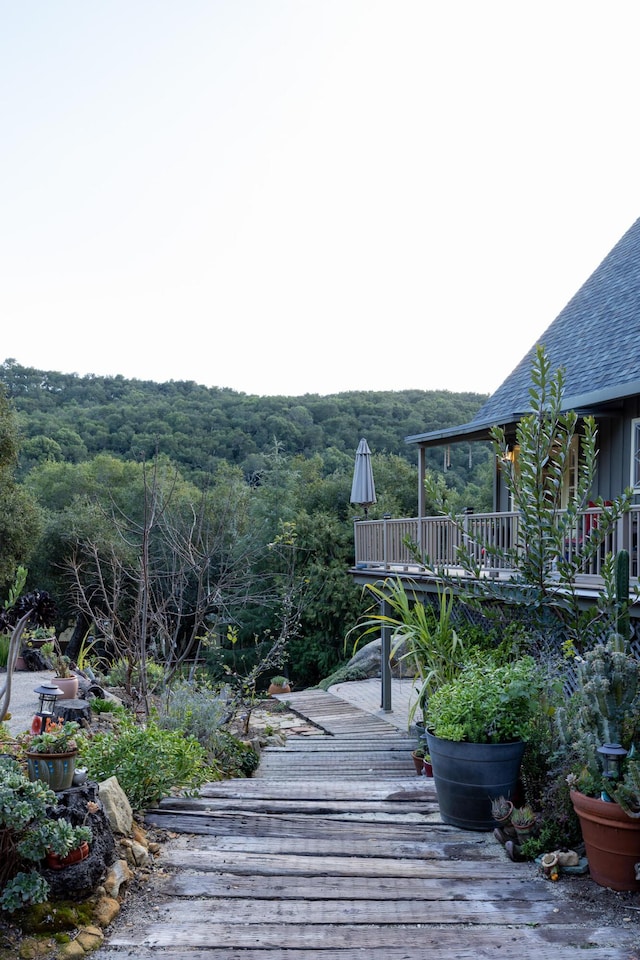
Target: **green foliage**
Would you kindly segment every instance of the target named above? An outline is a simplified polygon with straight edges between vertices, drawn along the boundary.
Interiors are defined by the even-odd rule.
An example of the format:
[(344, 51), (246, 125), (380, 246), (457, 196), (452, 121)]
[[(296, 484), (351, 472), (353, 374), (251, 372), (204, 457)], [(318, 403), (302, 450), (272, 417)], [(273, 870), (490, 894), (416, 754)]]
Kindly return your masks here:
[(206, 684), (194, 684), (188, 681), (181, 681), (172, 686), (165, 699), (163, 711), (158, 718), (158, 724), (166, 730), (182, 731), (185, 735), (195, 737), (204, 748), (209, 749), (211, 739), (215, 736), (217, 730), (224, 725), (228, 710), (225, 696), (218, 690)]
[(438, 688), (429, 698), (426, 707), (425, 725), (440, 739), (481, 743), (505, 742), (528, 738), (532, 721), (539, 707), (540, 681), (534, 658), (526, 657), (512, 663), (497, 666), (485, 657), (465, 665), (454, 679)]
[(640, 762), (634, 757), (626, 761), (623, 779), (611, 791), (614, 799), (631, 818), (636, 819), (640, 818)]
[(175, 787), (195, 789), (209, 778), (210, 773), (206, 752), (194, 737), (185, 735), (180, 731), (163, 730), (152, 718), (141, 727), (129, 718), (121, 718), (113, 732), (95, 734), (92, 738), (84, 740), (81, 745), (81, 757), (88, 769), (90, 778), (100, 781), (116, 775), (134, 810), (142, 810), (157, 803)]
[(0, 908), (11, 913), (27, 904), (45, 901), (48, 894), (48, 884), (34, 871), (27, 872), (21, 869), (23, 860), (32, 859), (39, 860), (42, 854), (30, 857), (30, 845), (37, 843), (42, 831), (48, 829), (47, 810), (56, 802), (56, 795), (40, 780), (31, 782), (23, 773), (17, 762), (0, 757)]
[(117, 713), (122, 714), (125, 712), (125, 708), (115, 700), (105, 699), (96, 697), (90, 700), (90, 704), (92, 711), (98, 714), (105, 713)]
[[(407, 448), (404, 437), (433, 429), (468, 422), (487, 397), (479, 394), (416, 390), (376, 392), (352, 391), (328, 397), (310, 394), (300, 397), (246, 395), (223, 388), (209, 388), (190, 382), (157, 383), (114, 377), (79, 376), (39, 370), (8, 361), (0, 365), (0, 378), (21, 421), (24, 438), (21, 459), (22, 471), (44, 462), (78, 463), (106, 451), (122, 460), (151, 459), (156, 451), (169, 457), (194, 479), (205, 482), (223, 461), (240, 466), (248, 479), (260, 472), (276, 436), (284, 445), (287, 455), (310, 457), (319, 452), (332, 450), (328, 473), (341, 465), (352, 470), (354, 449), (364, 427), (371, 447), (413, 463), (415, 451)], [(468, 447), (463, 448), (453, 456), (452, 472), (468, 476)], [(435, 451), (431, 456), (435, 467), (440, 455)]]
[(577, 689), (568, 704), (557, 711), (558, 730), (564, 755), (579, 789), (587, 795), (599, 796), (602, 789), (609, 786), (603, 782), (601, 761), (597, 749), (605, 743), (618, 743), (630, 751), (640, 735), (640, 661), (630, 653), (623, 637), (614, 634), (608, 642), (597, 644), (574, 662), (577, 684)]
[(616, 572), (616, 588), (615, 599), (616, 621), (616, 632), (624, 638), (629, 640), (630, 634), (629, 601), (629, 554), (627, 550), (619, 550), (615, 558)]
[(453, 625), (452, 618), (454, 598), (451, 590), (443, 589), (438, 592), (438, 609), (420, 602), (413, 590), (408, 591), (403, 581), (399, 578), (386, 580), (381, 584), (366, 585), (364, 591), (374, 596), (382, 611), (388, 608), (390, 612), (370, 613), (347, 634), (347, 638), (356, 631), (359, 635), (356, 643), (365, 638), (379, 636), (383, 628), (391, 630), (391, 654), (396, 655), (400, 652), (399, 660), (409, 660), (420, 683), (419, 695), (409, 717), (410, 723), (418, 706), (423, 707), (430, 695), (457, 675), (462, 665), (464, 652), (462, 642)]
[(27, 734), (21, 738), (21, 742), (28, 752), (43, 754), (64, 754), (77, 749), (79, 725), (76, 721), (66, 721), (50, 724), (46, 732), (33, 735)]
[(90, 827), (82, 825), (74, 827), (67, 819), (61, 818), (56, 820), (50, 819), (44, 821), (37, 830), (32, 830), (20, 843), (18, 849), (21, 856), (29, 860), (38, 861), (44, 858), (49, 851), (62, 858), (66, 857), (70, 852), (80, 847), (84, 843), (90, 843), (93, 835)]
[(329, 687), (339, 683), (357, 681), (368, 679), (366, 673), (357, 667), (351, 666), (347, 663), (342, 664), (333, 672), (327, 677), (321, 680), (317, 685), (318, 688), (327, 691)]
[(212, 757), (222, 776), (226, 778), (250, 777), (257, 767), (260, 761), (260, 756), (250, 745), (240, 740), (227, 730), (223, 729), (218, 729), (209, 744)]
[[(133, 687), (139, 687), (141, 681), (140, 666), (131, 666), (125, 659), (121, 658), (110, 665), (105, 679), (107, 684), (111, 687), (129, 689)], [(149, 659), (146, 664), (148, 689), (152, 692), (157, 692), (162, 689), (164, 682), (164, 671), (161, 665)]]
[[(460, 582), (468, 601), (489, 598), (526, 609), (531, 623), (539, 635), (548, 634), (552, 620), (561, 626), (569, 644), (578, 643), (582, 612), (576, 585), (578, 572), (598, 555), (614, 525), (629, 508), (632, 493), (629, 489), (610, 504), (598, 499), (598, 524), (592, 524), (578, 550), (567, 552), (567, 544), (574, 542), (579, 512), (587, 507), (596, 474), (596, 424), (592, 416), (582, 418), (582, 435), (577, 434), (578, 418), (576, 412), (563, 410), (564, 372), (560, 368), (553, 376), (544, 347), (538, 346), (531, 369), (530, 411), (518, 422), (513, 450), (503, 427), (493, 427), (492, 444), (514, 509), (518, 514), (518, 541), (505, 548), (490, 539), (469, 545), (460, 516), (448, 508), (441, 491), (431, 483), (431, 493), (462, 536), (456, 559), (469, 578)], [(575, 489), (564, 503), (565, 477), (569, 470), (573, 439), (577, 436), (579, 442), (580, 456)], [(484, 562), (488, 558), (495, 567), (512, 570), (511, 579), (498, 581), (482, 576), (478, 549), (480, 545)], [(599, 614), (610, 621), (616, 616), (616, 608), (603, 597)]]
[(0, 554), (0, 589), (6, 588), (13, 582), (16, 568), (27, 559), (31, 548), (39, 533), (40, 519), (34, 499), (16, 482), (14, 472), (17, 465), (18, 449), (18, 432), (15, 411), (7, 399), (5, 390), (0, 385), (0, 540), (2, 547)]
[(6, 668), (7, 666), (10, 643), (10, 636), (4, 634), (0, 634), (0, 668)]
[(28, 905), (46, 902), (49, 892), (49, 885), (42, 875), (33, 870), (28, 872), (20, 871), (5, 884), (0, 897), (0, 908), (8, 913), (12, 913)]

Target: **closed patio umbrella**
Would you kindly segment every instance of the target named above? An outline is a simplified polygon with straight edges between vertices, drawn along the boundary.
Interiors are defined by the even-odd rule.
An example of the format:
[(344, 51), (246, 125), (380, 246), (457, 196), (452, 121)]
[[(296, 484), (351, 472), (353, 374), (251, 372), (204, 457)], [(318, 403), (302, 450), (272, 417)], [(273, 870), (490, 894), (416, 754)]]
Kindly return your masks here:
[(371, 460), (371, 452), (367, 443), (366, 439), (362, 438), (357, 448), (353, 478), (350, 502), (363, 507), (367, 517), (369, 507), (376, 502), (375, 488)]

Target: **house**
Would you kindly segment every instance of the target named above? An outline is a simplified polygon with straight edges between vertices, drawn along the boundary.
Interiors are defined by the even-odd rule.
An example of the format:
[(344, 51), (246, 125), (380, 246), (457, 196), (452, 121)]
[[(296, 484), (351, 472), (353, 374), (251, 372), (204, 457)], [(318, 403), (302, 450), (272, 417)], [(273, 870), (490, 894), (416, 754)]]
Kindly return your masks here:
[[(640, 512), (640, 218), (630, 228), (538, 340), (549, 357), (552, 371), (563, 366), (565, 373), (564, 407), (582, 416), (594, 415), (598, 431), (598, 467), (593, 498), (607, 501), (619, 495), (629, 486), (634, 492), (634, 504), (607, 540), (606, 549), (612, 552), (624, 548), (629, 550), (632, 576), (637, 577), (640, 570), (638, 527)], [(408, 539), (438, 564), (453, 565), (457, 539), (446, 517), (425, 517), (425, 451), (430, 447), (488, 439), (491, 426), (501, 425), (509, 442), (514, 443), (517, 423), (529, 410), (530, 374), (536, 343), (468, 424), (405, 438), (418, 447), (418, 514), (416, 518), (360, 521), (355, 524), (356, 566), (352, 572), (357, 582), (365, 583), (388, 572), (412, 577), (433, 589), (433, 576), (416, 561), (416, 554), (406, 546)], [(493, 514), (468, 516), (465, 521), (469, 538), (495, 537), (496, 541), (513, 542), (516, 519), (500, 471), (496, 471)], [(585, 597), (595, 596), (601, 584), (599, 556), (582, 574)], [(578, 543), (591, 523), (598, 522), (595, 506), (580, 516), (574, 542)], [(578, 461), (577, 437), (565, 483), (567, 496), (574, 480)], [(508, 575), (508, 571), (492, 570), (489, 575)]]

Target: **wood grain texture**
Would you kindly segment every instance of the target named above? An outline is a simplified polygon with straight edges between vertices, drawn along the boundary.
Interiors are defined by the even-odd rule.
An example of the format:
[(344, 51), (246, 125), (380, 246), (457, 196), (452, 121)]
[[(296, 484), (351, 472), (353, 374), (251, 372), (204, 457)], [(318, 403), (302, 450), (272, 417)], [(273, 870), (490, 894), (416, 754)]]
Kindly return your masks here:
[(607, 925), (596, 905), (571, 895), (589, 878), (571, 878), (554, 885), (542, 878), (534, 864), (513, 864), (490, 833), (476, 833), (447, 826), (440, 821), (433, 781), (416, 776), (410, 754), (413, 744), (404, 733), (319, 690), (283, 696), (298, 713), (328, 732), (323, 736), (290, 738), (286, 747), (265, 750), (256, 778), (207, 784), (197, 799), (169, 798), (147, 813), (148, 822), (171, 831), (173, 838), (164, 847), (160, 864), (165, 875), (152, 910), (115, 925), (107, 943), (93, 955), (96, 960), (366, 960), (496, 960), (583, 960), (639, 960), (638, 913), (626, 924)]

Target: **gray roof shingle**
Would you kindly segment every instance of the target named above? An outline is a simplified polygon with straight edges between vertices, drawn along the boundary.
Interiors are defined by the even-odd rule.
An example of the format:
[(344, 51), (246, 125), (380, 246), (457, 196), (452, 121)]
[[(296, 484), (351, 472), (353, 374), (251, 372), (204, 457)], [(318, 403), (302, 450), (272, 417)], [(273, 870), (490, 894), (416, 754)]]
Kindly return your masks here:
[(639, 218), (616, 245), (538, 340), (518, 365), (474, 417), (473, 423), (496, 423), (512, 421), (528, 411), (531, 364), (538, 343), (544, 344), (553, 372), (562, 365), (566, 376), (565, 399), (567, 408), (629, 395), (640, 392), (640, 221)]

